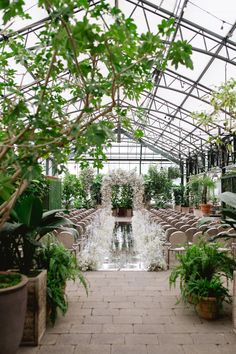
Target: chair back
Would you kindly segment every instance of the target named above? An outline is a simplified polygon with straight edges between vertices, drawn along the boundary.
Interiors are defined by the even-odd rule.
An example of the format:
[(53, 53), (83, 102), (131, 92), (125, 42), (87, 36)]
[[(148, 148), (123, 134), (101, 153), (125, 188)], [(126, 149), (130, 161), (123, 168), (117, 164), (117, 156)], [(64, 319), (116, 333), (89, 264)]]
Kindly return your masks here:
[(172, 233), (169, 238), (169, 242), (171, 243), (171, 247), (176, 246), (182, 245), (187, 243), (187, 237), (185, 233), (181, 231), (176, 231)]
[(188, 242), (192, 242), (194, 234), (199, 231), (198, 229), (194, 227), (191, 227), (185, 231), (185, 233), (187, 237)]

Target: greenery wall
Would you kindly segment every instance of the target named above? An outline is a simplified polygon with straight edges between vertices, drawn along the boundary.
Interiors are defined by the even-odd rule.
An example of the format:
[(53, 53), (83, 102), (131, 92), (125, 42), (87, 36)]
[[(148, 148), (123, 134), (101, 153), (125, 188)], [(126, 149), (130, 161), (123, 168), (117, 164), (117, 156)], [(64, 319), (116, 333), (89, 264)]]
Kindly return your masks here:
[(61, 198), (62, 200), (62, 191), (61, 180), (59, 179), (49, 178), (47, 179), (49, 187), (49, 191), (45, 198), (44, 203), (44, 208), (48, 210), (59, 209), (63, 208), (62, 207)]

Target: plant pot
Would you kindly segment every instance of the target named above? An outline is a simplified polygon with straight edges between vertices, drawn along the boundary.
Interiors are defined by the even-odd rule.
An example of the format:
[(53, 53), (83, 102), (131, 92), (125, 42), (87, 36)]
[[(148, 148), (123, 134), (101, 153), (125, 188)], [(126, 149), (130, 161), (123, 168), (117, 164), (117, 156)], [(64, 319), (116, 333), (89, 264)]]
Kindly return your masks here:
[(175, 208), (175, 211), (181, 212), (181, 205), (175, 205), (174, 210)]
[(189, 213), (189, 207), (185, 207), (181, 206), (181, 211), (186, 214)]
[(120, 207), (119, 209), (118, 207), (118, 216), (121, 217), (126, 217), (127, 215), (127, 208)]
[(24, 325), (26, 309), (27, 299), (27, 286), (28, 278), (22, 274), (22, 279), (20, 283), (14, 286), (3, 289), (0, 289), (0, 350), (0, 354), (15, 354), (19, 346), (22, 336)]
[(47, 276), (47, 271), (42, 269), (39, 274), (34, 277), (29, 277), (28, 287), (27, 285), (28, 295), (27, 308), (23, 335), (21, 345), (28, 345), (37, 346), (39, 343), (45, 331), (46, 327), (46, 298)]
[(126, 216), (128, 217), (132, 217), (133, 216), (133, 212), (132, 208), (128, 208), (130, 209), (127, 209)]
[(236, 271), (234, 271), (233, 278), (233, 309), (232, 313), (233, 319), (233, 329), (236, 334)]
[(113, 216), (117, 217), (118, 215), (118, 208), (113, 208), (112, 211), (112, 216)]
[(203, 216), (202, 215), (202, 211), (198, 208), (194, 208), (193, 211), (194, 216), (199, 217)]
[(214, 297), (205, 297), (207, 298), (202, 298), (198, 304), (196, 306), (196, 310), (199, 316), (200, 317), (207, 320), (213, 320), (217, 318), (218, 319), (221, 302), (220, 300)]
[(208, 215), (210, 214), (211, 206), (211, 204), (202, 204), (200, 205), (201, 211), (203, 216)]

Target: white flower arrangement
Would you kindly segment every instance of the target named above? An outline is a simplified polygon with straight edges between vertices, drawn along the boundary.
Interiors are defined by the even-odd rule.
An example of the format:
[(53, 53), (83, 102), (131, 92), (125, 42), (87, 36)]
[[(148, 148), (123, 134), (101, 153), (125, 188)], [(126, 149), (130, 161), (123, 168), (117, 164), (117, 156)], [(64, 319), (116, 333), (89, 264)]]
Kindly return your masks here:
[(94, 172), (93, 168), (89, 167), (86, 168), (81, 170), (80, 173), (80, 177), (83, 184), (83, 186), (87, 195), (90, 196), (90, 190), (94, 177)]
[(104, 176), (102, 185), (101, 189), (102, 197), (102, 206), (107, 209), (111, 211), (112, 206), (111, 202), (112, 194), (112, 186), (117, 184), (121, 185), (128, 184), (132, 187), (133, 191), (133, 202), (134, 210), (139, 210), (137, 209), (143, 208), (144, 185), (142, 176), (138, 176), (135, 170), (125, 171), (121, 169), (117, 169), (109, 173), (108, 175)]
[(91, 270), (97, 270), (101, 266), (104, 259), (107, 255), (109, 251), (110, 246), (115, 222), (113, 217), (108, 213), (106, 209), (101, 209), (97, 214), (87, 230), (88, 236), (88, 241), (85, 247), (82, 251), (79, 256), (78, 262), (80, 267), (82, 271)]
[(165, 240), (165, 235), (163, 231), (159, 225), (155, 223), (150, 220), (148, 212), (144, 209), (139, 211), (135, 211), (132, 220), (132, 226), (134, 238), (135, 242), (136, 250), (140, 255), (145, 268), (150, 271), (162, 270), (166, 269), (166, 264), (163, 253), (163, 244)]

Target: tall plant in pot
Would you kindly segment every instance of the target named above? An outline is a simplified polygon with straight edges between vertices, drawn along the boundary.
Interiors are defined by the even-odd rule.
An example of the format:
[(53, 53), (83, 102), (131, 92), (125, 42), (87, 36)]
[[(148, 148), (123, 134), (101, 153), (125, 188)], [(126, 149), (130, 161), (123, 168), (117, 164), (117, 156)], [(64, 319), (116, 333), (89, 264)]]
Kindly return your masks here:
[(212, 178), (206, 175), (204, 175), (200, 178), (201, 194), (201, 200), (202, 204), (200, 206), (203, 213), (203, 215), (205, 215), (209, 214), (211, 206), (212, 205), (208, 204), (209, 200), (209, 196), (210, 192), (214, 190), (215, 186), (215, 182), (212, 179)]
[(193, 176), (191, 177), (189, 182), (188, 183), (189, 190), (193, 201), (194, 206), (198, 208), (200, 206), (203, 215), (208, 215), (210, 212), (211, 205), (207, 202), (209, 202), (210, 192), (214, 190), (215, 186), (215, 182), (212, 179), (212, 178), (204, 174), (205, 175), (199, 176)]

